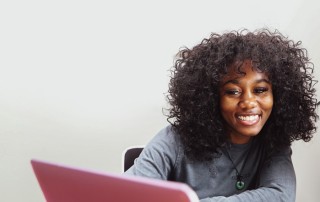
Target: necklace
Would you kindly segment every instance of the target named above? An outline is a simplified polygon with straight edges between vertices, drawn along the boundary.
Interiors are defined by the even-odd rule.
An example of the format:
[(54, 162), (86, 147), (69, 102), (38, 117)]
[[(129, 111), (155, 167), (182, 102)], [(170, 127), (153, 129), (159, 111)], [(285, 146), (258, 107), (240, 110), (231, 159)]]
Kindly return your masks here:
[[(243, 175), (241, 173), (242, 172), (247, 160), (250, 153), (251, 147), (253, 143), (251, 141), (250, 146), (250, 148), (248, 150), (246, 155), (245, 160), (241, 168), (240, 172), (238, 171), (237, 167), (234, 162), (228, 150), (228, 148), (226, 151), (228, 155), (228, 157), (230, 160), (236, 172), (236, 181), (235, 186), (237, 190), (243, 190), (245, 186), (245, 183), (243, 179)], [(229, 145), (229, 148), (231, 148), (231, 145)]]

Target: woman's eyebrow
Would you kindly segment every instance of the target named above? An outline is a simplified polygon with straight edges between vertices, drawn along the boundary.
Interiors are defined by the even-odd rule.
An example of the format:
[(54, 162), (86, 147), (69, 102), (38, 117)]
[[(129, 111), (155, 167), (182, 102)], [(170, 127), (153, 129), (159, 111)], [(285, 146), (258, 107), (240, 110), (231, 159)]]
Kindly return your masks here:
[(228, 84), (228, 83), (235, 84), (239, 84), (240, 83), (238, 79), (231, 79), (226, 81), (221, 85), (224, 86)]
[[(231, 79), (226, 81), (221, 85), (224, 86), (228, 84), (228, 83), (235, 84), (240, 84), (240, 81), (237, 79)], [(256, 83), (260, 83), (264, 82), (270, 84), (272, 83), (267, 79), (265, 78), (261, 78), (263, 79), (258, 79), (253, 82)]]
[(257, 83), (265, 82), (269, 84), (271, 84), (271, 83), (268, 79), (262, 78), (263, 79), (259, 79), (254, 82)]

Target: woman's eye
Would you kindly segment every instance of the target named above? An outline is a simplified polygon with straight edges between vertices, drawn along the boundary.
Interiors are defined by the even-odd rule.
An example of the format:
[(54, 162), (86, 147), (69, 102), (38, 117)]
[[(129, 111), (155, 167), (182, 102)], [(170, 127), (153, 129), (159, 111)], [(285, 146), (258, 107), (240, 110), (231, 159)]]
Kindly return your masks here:
[(227, 90), (226, 89), (225, 94), (230, 95), (237, 95), (241, 93), (239, 90)]
[(254, 93), (259, 93), (257, 94), (263, 93), (269, 90), (267, 89), (269, 88), (263, 87), (258, 87), (260, 88), (255, 88), (254, 91)]

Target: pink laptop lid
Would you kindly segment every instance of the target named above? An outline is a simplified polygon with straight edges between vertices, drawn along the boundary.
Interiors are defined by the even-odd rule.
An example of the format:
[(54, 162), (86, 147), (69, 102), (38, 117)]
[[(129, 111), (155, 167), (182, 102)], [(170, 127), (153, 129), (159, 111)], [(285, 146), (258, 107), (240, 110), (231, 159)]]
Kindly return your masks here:
[(200, 202), (195, 192), (188, 186), (182, 183), (157, 180), (145, 178), (126, 176), (118, 174), (105, 173), (87, 170), (36, 160), (31, 160), (32, 166), (45, 197), (48, 202)]

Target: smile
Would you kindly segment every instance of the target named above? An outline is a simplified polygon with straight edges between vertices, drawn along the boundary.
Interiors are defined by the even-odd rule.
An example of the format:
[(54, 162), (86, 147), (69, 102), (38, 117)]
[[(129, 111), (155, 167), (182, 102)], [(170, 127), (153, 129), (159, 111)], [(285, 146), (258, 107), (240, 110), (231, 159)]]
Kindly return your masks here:
[(237, 118), (240, 122), (241, 123), (245, 125), (253, 125), (257, 123), (258, 121), (259, 123), (260, 117), (259, 115), (245, 115), (247, 116), (241, 115), (239, 115), (235, 117), (237, 117)]
[(259, 115), (252, 115), (248, 116), (238, 116), (238, 120), (239, 119), (243, 121), (253, 121), (259, 119)]

